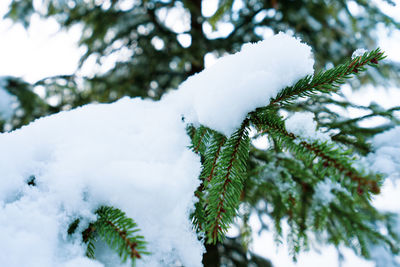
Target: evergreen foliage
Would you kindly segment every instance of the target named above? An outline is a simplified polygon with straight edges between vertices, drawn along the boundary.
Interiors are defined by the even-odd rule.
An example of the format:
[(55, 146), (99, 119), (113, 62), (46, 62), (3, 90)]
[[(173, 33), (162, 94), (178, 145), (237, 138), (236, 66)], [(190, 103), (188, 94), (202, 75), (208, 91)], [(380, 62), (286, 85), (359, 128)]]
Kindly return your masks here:
[[(362, 9), (357, 15), (349, 9), (350, 1), (243, 1), (243, 6), (236, 11), (233, 0), (219, 1), (219, 7), (211, 17), (205, 17), (201, 11), (202, 1), (137, 1), (131, 7), (121, 8), (121, 1), (45, 1), (41, 10), (35, 9), (32, 0), (14, 1), (11, 5), (7, 17), (28, 26), (31, 15), (38, 12), (44, 17), (54, 17), (65, 28), (81, 23), (84, 29), (80, 43), (87, 49), (80, 62), (81, 68), (89, 58), (95, 58), (99, 64), (108, 57), (128, 48), (131, 56), (116, 61), (114, 67), (104, 72), (84, 77), (78, 74), (46, 78), (32, 85), (9, 76), (5, 88), (19, 100), (19, 107), (11, 121), (0, 121), (0, 127), (4, 130), (15, 129), (39, 117), (93, 102), (112, 102), (123, 96), (139, 96), (157, 99), (189, 76), (203, 69), (205, 55), (209, 53), (216, 56), (237, 51), (244, 42), (260, 40), (265, 29), (274, 32), (292, 30), (313, 47), (316, 57), (316, 69), (336, 64), (337, 66), (300, 80), (293, 86), (285, 88), (263, 107), (249, 113), (242, 125), (232, 136), (225, 136), (204, 126), (189, 126), (187, 130), (192, 140), (191, 150), (200, 155), (202, 161), (201, 184), (195, 194), (199, 200), (192, 215), (193, 224), (197, 231), (205, 234), (207, 251), (203, 261), (206, 266), (217, 266), (228, 262), (238, 266), (269, 266), (269, 262), (247, 251), (251, 229), (248, 225), (249, 214), (257, 214), (264, 230), (272, 231), (262, 219), (267, 215), (274, 223), (277, 239), (285, 238), (282, 224), (289, 223), (287, 237), (293, 257), (308, 247), (310, 236), (315, 237), (322, 243), (351, 247), (357, 253), (368, 258), (372, 244), (383, 244), (397, 255), (400, 240), (393, 229), (394, 214), (378, 212), (371, 204), (371, 197), (379, 192), (384, 177), (359, 167), (360, 158), (371, 152), (370, 138), (400, 123), (395, 113), (400, 107), (396, 107), (386, 110), (376, 104), (365, 106), (356, 105), (341, 95), (340, 86), (346, 82), (357, 88), (362, 84), (399, 84), (399, 65), (384, 59), (383, 53), (377, 49), (338, 65), (348, 59), (357, 47), (375, 49), (377, 38), (371, 29), (379, 22), (390, 28), (400, 28), (399, 23), (382, 12), (375, 3), (364, 1), (351, 1)], [(87, 243), (87, 256), (95, 257), (95, 239), (103, 240), (120, 255), (122, 262), (130, 259), (133, 263), (147, 253), (144, 240), (137, 232), (139, 227), (120, 210), (113, 207), (102, 207), (97, 210), (98, 219), (81, 232), (83, 242)], [(308, 111), (314, 113), (319, 128), (332, 133), (330, 142), (310, 140), (286, 130), (283, 114), (301, 112)], [(174, 30), (163, 21), (158, 13), (178, 8), (190, 15), (189, 27), (180, 33)], [(225, 37), (214, 38), (203, 30), (208, 22), (216, 30), (220, 22), (232, 23), (234, 29)], [(333, 183), (333, 200), (325, 205), (316, 201), (322, 183)], [(370, 113), (354, 118), (346, 118), (330, 106), (361, 109)], [(243, 234), (234, 238), (224, 238), (227, 231), (237, 218)], [(360, 122), (373, 117), (387, 118), (387, 122), (371, 127), (360, 126)], [(268, 138), (268, 149), (258, 149), (251, 141), (259, 137)], [(80, 231), (80, 219), (75, 219), (66, 231), (70, 235)], [(192, 40), (186, 49), (179, 40), (181, 34), (189, 35)], [(33, 90), (39, 86), (45, 87), (45, 97), (39, 97)], [(50, 99), (55, 97), (60, 101), (50, 106)], [(162, 43), (162, 48), (156, 48), (154, 39)]]
[[(103, 241), (111, 248), (117, 252), (123, 263), (130, 259), (133, 267), (135, 265), (136, 259), (140, 259), (145, 255), (149, 254), (146, 250), (146, 243), (143, 236), (136, 234), (139, 230), (137, 224), (123, 212), (117, 208), (104, 206), (101, 206), (96, 212), (98, 219), (87, 227), (82, 233), (82, 241), (87, 244), (87, 256), (90, 258), (96, 258), (95, 247), (98, 238)], [(80, 219), (77, 219), (71, 223), (68, 230), (68, 234), (70, 235), (74, 233), (78, 227)]]
[[(388, 236), (382, 235), (379, 229), (373, 226), (385, 222), (389, 214), (383, 216), (370, 204), (372, 194), (379, 194), (382, 176), (356, 169), (357, 157), (352, 150), (334, 143), (315, 141), (311, 142), (286, 130), (284, 121), (278, 112), (278, 108), (289, 105), (298, 98), (312, 96), (318, 93), (327, 93), (336, 92), (341, 84), (355, 74), (366, 70), (365, 65), (376, 66), (385, 56), (377, 49), (336, 67), (299, 80), (294, 86), (283, 89), (269, 104), (250, 113), (240, 128), (228, 139), (220, 134), (202, 126), (197, 129), (191, 127), (192, 149), (202, 155), (203, 161), (202, 184), (196, 194), (200, 199), (193, 217), (199, 231), (205, 231), (209, 243), (222, 241), (230, 225), (237, 214), (240, 201), (249, 201), (255, 206), (253, 196), (247, 200), (243, 193), (258, 193), (248, 189), (249, 185), (259, 192), (261, 187), (266, 191), (262, 197), (267, 197), (267, 203), (274, 207), (270, 215), (275, 221), (277, 233), (282, 235), (281, 222), (287, 218), (291, 231), (289, 235), (293, 256), (307, 246), (308, 236), (312, 231), (325, 236), (324, 241), (338, 246), (342, 244), (351, 247), (358, 253), (368, 258), (369, 254), (368, 244), (384, 242), (396, 253), (396, 243), (399, 239), (393, 233)], [(249, 144), (248, 133), (250, 126), (254, 127), (259, 135), (267, 135), (273, 144), (273, 149), (279, 151), (275, 159), (271, 157), (260, 162), (249, 162), (257, 166), (251, 166), (251, 172), (246, 176), (246, 165), (248, 160)], [(334, 192), (336, 200), (326, 206), (316, 207), (312, 199), (318, 188), (318, 183), (327, 179), (338, 184)], [(274, 179), (263, 180), (262, 174), (271, 167), (275, 168)], [(285, 191), (279, 186), (286, 184)], [(281, 185), (275, 183), (277, 178)], [(267, 150), (265, 154), (272, 152)], [(244, 186), (247, 190), (243, 191)]]
[(362, 57), (356, 57), (352, 60), (326, 71), (321, 71), (315, 75), (306, 77), (298, 81), (294, 86), (288, 87), (281, 91), (275, 98), (270, 101), (270, 106), (279, 103), (280, 105), (289, 103), (292, 100), (302, 97), (310, 96), (318, 92), (324, 93), (335, 92), (339, 89), (339, 86), (345, 83), (345, 79), (349, 79), (351, 74), (355, 74), (361, 71), (365, 71), (365, 65), (375, 66), (378, 62), (384, 58), (383, 53), (381, 53), (379, 49), (377, 49), (369, 53), (365, 53)]
[[(227, 231), (238, 214), (240, 202), (254, 204), (254, 194), (261, 194), (273, 208), (270, 215), (274, 220), (278, 236), (282, 234), (281, 222), (286, 219), (290, 227), (288, 238), (294, 258), (300, 251), (308, 246), (309, 235), (314, 232), (323, 242), (352, 247), (359, 255), (369, 258), (370, 244), (385, 243), (396, 254), (399, 238), (391, 230), (385, 235), (378, 227), (384, 225), (389, 229), (388, 219), (393, 215), (379, 213), (371, 204), (371, 195), (379, 193), (382, 176), (355, 168), (357, 156), (349, 149), (331, 142), (311, 141), (286, 131), (284, 119), (279, 115), (279, 108), (290, 104), (300, 97), (313, 96), (317, 93), (329, 93), (337, 91), (339, 85), (352, 75), (366, 70), (365, 65), (376, 66), (384, 57), (382, 52), (378, 49), (349, 61), (332, 69), (302, 79), (293, 86), (285, 88), (266, 106), (249, 113), (239, 129), (228, 138), (223, 135), (204, 126), (188, 126), (188, 133), (192, 140), (192, 150), (202, 157), (203, 169), (200, 176), (202, 183), (195, 194), (199, 199), (192, 217), (198, 232), (205, 233), (207, 243), (214, 245), (218, 242), (223, 242)], [(98, 219), (82, 232), (82, 239), (87, 245), (87, 257), (95, 257), (95, 241), (98, 236), (118, 253), (122, 261), (140, 259), (142, 254), (146, 254), (144, 237), (137, 235), (137, 225), (120, 210), (112, 207), (100, 207), (96, 212)], [(266, 150), (264, 161), (257, 162), (248, 156), (251, 149), (249, 132), (253, 127), (259, 135), (267, 135), (273, 145), (277, 157), (271, 157), (270, 150)], [(328, 179), (331, 184), (336, 184), (331, 193), (335, 196), (334, 200), (324, 205), (316, 204), (313, 198), (318, 192), (318, 185)], [(70, 224), (67, 234), (73, 234), (79, 226), (79, 218)], [(275, 168), (273, 179), (262, 177), (271, 167)], [(267, 190), (267, 194), (260, 192), (260, 188)], [(249, 173), (247, 164), (252, 167)]]

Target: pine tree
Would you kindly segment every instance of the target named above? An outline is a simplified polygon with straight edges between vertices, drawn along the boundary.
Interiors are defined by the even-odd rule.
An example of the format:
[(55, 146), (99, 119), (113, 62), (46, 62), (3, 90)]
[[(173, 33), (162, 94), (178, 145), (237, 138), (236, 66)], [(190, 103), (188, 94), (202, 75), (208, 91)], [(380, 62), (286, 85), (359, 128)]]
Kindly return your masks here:
[[(204, 258), (205, 265), (214, 266), (224, 261), (240, 266), (252, 263), (264, 266), (269, 262), (252, 254), (246, 256), (247, 239), (249, 232), (248, 218), (252, 212), (268, 216), (274, 221), (277, 235), (282, 235), (282, 221), (287, 220), (290, 227), (288, 237), (293, 257), (307, 247), (310, 233), (325, 234), (322, 242), (350, 247), (368, 259), (372, 244), (385, 244), (396, 255), (399, 240), (392, 228), (394, 214), (378, 212), (371, 204), (371, 196), (378, 193), (383, 181), (383, 176), (357, 168), (358, 159), (372, 151), (369, 141), (372, 137), (394, 127), (399, 122), (394, 113), (400, 108), (385, 110), (378, 106), (360, 107), (343, 98), (337, 101), (331, 94), (340, 94), (340, 86), (347, 81), (354, 87), (367, 83), (380, 83), (382, 77), (398, 82), (397, 66), (381, 60), (385, 57), (379, 49), (351, 59), (352, 52), (359, 47), (376, 48), (376, 41), (369, 31), (376, 21), (383, 21), (388, 27), (399, 27), (398, 23), (371, 4), (360, 1), (355, 2), (366, 10), (362, 15), (352, 15), (345, 1), (324, 2), (298, 1), (245, 1), (239, 12), (232, 9), (233, 1), (221, 1), (218, 9), (208, 22), (215, 27), (222, 21), (230, 21), (235, 29), (225, 38), (210, 39), (203, 31), (202, 26), (206, 19), (201, 15), (201, 1), (173, 1), (169, 2), (145, 1), (125, 10), (119, 6), (119, 1), (81, 4), (77, 2), (68, 7), (64, 1), (49, 1), (42, 14), (45, 18), (54, 16), (66, 27), (83, 22), (85, 29), (81, 41), (88, 49), (82, 60), (82, 65), (88, 57), (95, 54), (105, 57), (113, 52), (112, 44), (121, 41), (134, 51), (131, 59), (117, 63), (115, 68), (91, 78), (85, 77), (83, 86), (78, 76), (49, 77), (31, 86), (14, 78), (7, 79), (7, 89), (18, 97), (23, 112), (8, 122), (8, 128), (17, 128), (38, 117), (92, 102), (111, 102), (125, 95), (158, 98), (166, 91), (173, 88), (190, 75), (203, 69), (205, 53), (213, 52), (218, 55), (237, 50), (243, 42), (260, 40), (261, 36), (256, 33), (256, 28), (268, 27), (274, 31), (293, 29), (316, 51), (317, 70), (333, 63), (337, 66), (300, 80), (294, 86), (285, 88), (265, 106), (248, 114), (241, 127), (230, 137), (203, 126), (191, 126), (187, 129), (192, 141), (192, 150), (201, 156), (203, 167), (201, 175), (202, 184), (194, 194), (200, 199), (191, 218), (197, 231), (206, 234), (207, 252)], [(88, 248), (88, 256), (93, 258), (94, 239), (102, 239), (118, 252), (123, 260), (130, 258), (134, 262), (147, 252), (144, 237), (140, 236), (137, 225), (121, 211), (112, 207), (100, 207), (97, 212), (98, 219), (80, 233)], [(336, 130), (331, 142), (312, 141), (286, 130), (283, 113), (297, 113), (303, 111), (313, 112), (319, 128), (329, 131)], [(158, 10), (176, 7), (183, 6), (190, 15), (191, 46), (184, 50), (175, 32), (160, 21)], [(391, 122), (371, 128), (362, 127), (358, 124), (365, 116), (349, 119), (327, 107), (328, 104), (346, 108), (351, 107), (362, 108), (370, 111), (369, 117), (385, 117)], [(325, 206), (316, 207), (312, 199), (328, 176), (330, 182), (345, 188), (346, 192), (337, 189), (332, 191), (336, 199)], [(30, 16), (35, 10), (31, 1), (13, 1), (8, 17), (28, 25)], [(232, 239), (224, 237), (236, 217), (241, 217), (242, 235)], [(256, 148), (250, 140), (260, 136), (267, 136), (270, 147), (265, 150)], [(32, 86), (45, 85), (47, 94), (43, 100), (33, 93)], [(79, 223), (79, 217), (68, 228), (68, 234), (76, 234)], [(45, 101), (52, 96), (58, 96), (61, 100), (57, 106), (51, 106)], [(162, 40), (163, 48), (159, 51), (150, 43), (156, 37)], [(233, 255), (235, 251), (244, 256), (238, 263)], [(354, 26), (349, 28), (341, 16), (347, 17)], [(379, 229), (383, 224), (386, 230), (386, 235)], [(256, 17), (263, 13), (267, 13), (261, 20)], [(334, 39), (341, 45), (338, 50), (334, 43)], [(379, 63), (379, 68), (366, 68), (367, 64), (375, 67)], [(256, 137), (249, 135), (251, 131), (257, 131)], [(269, 207), (260, 207), (261, 202)], [(359, 79), (352, 79), (355, 74)]]

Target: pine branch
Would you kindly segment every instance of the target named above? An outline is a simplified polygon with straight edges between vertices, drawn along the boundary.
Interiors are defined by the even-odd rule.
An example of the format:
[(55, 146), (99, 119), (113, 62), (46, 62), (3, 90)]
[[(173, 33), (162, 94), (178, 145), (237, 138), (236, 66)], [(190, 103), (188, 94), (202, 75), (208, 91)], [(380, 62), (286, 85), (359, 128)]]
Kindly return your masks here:
[[(357, 183), (357, 191), (359, 195), (363, 194), (365, 190), (372, 193), (377, 194), (380, 192), (378, 181), (381, 177), (373, 176), (363, 176), (356, 171), (352, 166), (351, 160), (348, 157), (349, 152), (342, 152), (332, 144), (316, 142), (309, 143), (298, 136), (286, 131), (283, 120), (276, 114), (276, 111), (263, 111), (264, 118), (259, 114), (253, 113), (251, 118), (253, 122), (262, 134), (268, 133), (275, 137), (280, 141), (279, 143), (293, 152), (300, 157), (306, 157), (305, 152), (307, 151), (318, 157), (322, 162), (321, 171), (325, 168), (329, 167), (333, 168), (339, 172), (345, 177), (349, 177), (353, 181)], [(311, 162), (315, 160), (312, 157), (308, 159)], [(317, 168), (318, 168), (318, 164), (312, 164)]]
[(214, 177), (218, 159), (219, 159), (220, 153), (226, 141), (226, 137), (222, 135), (217, 135), (214, 137), (214, 141), (215, 142), (210, 145), (210, 149), (208, 150), (209, 154), (207, 155), (206, 160), (207, 161), (212, 158), (212, 162), (205, 162), (202, 174), (201, 173), (201, 177), (204, 181), (209, 182), (211, 182), (212, 178)]
[(136, 223), (131, 219), (127, 217), (125, 213), (118, 209), (113, 207), (101, 206), (96, 212), (99, 218), (95, 222), (90, 224), (88, 228), (82, 232), (82, 239), (87, 245), (87, 256), (91, 258), (95, 258), (95, 253), (94, 253), (96, 237), (99, 237), (103, 240), (114, 250), (118, 253), (123, 263), (130, 259), (132, 264), (135, 265), (135, 260), (143, 257), (141, 256), (149, 253), (146, 250), (146, 242), (144, 241), (144, 237), (136, 234), (139, 230)]
[(209, 140), (213, 134), (212, 130), (204, 126), (199, 126), (201, 127), (195, 128), (192, 124), (187, 127), (188, 136), (189, 135), (191, 139), (191, 144), (190, 149), (197, 154), (204, 155), (206, 149), (209, 142)]
[(96, 241), (95, 237), (95, 233), (96, 229), (93, 223), (91, 223), (82, 233), (82, 239), (85, 244), (87, 244), (86, 253), (86, 255), (88, 258), (95, 259), (95, 241)]
[[(247, 192), (251, 195), (244, 201), (249, 201), (261, 216), (267, 214), (275, 223), (277, 234), (282, 235), (280, 224), (283, 219), (289, 224), (288, 243), (294, 258), (298, 252), (306, 247), (309, 233), (313, 231), (322, 243), (332, 243), (337, 246), (343, 244), (350, 247), (354, 245), (359, 247), (356, 241), (360, 238), (370, 243), (387, 245), (391, 248), (398, 242), (379, 233), (386, 220), (370, 203), (368, 198), (352, 194), (338, 184), (336, 179), (332, 179), (334, 184), (330, 192), (334, 197), (329, 203), (321, 204), (319, 198), (315, 199), (314, 195), (319, 194), (317, 184), (321, 181), (320, 170), (309, 167), (288, 153), (280, 153), (274, 157), (261, 160), (260, 165), (264, 166), (265, 170), (246, 180), (246, 187), (248, 182), (253, 183)], [(268, 208), (262, 205), (259, 209), (256, 204), (263, 201)], [(269, 155), (273, 149), (264, 151)], [(271, 231), (269, 226), (263, 230)], [(343, 219), (345, 213), (348, 217)], [(341, 209), (339, 213), (336, 208)]]
[(204, 154), (204, 158), (203, 167), (200, 177), (201, 183), (199, 187), (195, 193), (199, 200), (195, 205), (194, 222), (198, 230), (204, 229), (204, 223), (206, 222), (205, 207), (207, 205), (207, 201), (204, 197), (204, 189), (207, 188), (209, 183), (213, 178), (215, 174), (218, 158), (219, 160), (220, 153), (226, 141), (226, 137), (220, 133), (210, 130), (212, 134), (211, 140)]
[(203, 128), (198, 138), (198, 139), (196, 147), (195, 146), (193, 150), (196, 152), (194, 153), (197, 153), (199, 152), (200, 145), (203, 143), (202, 141), (207, 131), (208, 130), (204, 127), (203, 126), (204, 130)]
[(206, 208), (206, 218), (207, 216), (206, 230), (209, 243), (215, 243), (222, 240), (232, 221), (236, 214), (246, 174), (246, 163), (249, 151), (250, 140), (248, 134), (248, 128), (249, 120), (245, 120), (240, 129), (233, 134), (226, 142), (216, 163), (216, 175), (209, 181), (208, 194), (208, 200)]
[[(291, 112), (308, 111), (315, 114), (315, 119), (319, 127), (332, 130), (337, 133), (331, 136), (332, 141), (350, 148), (362, 156), (365, 156), (370, 153), (372, 148), (370, 144), (367, 140), (372, 137), (395, 126), (400, 124), (400, 120), (394, 115), (398, 107), (396, 107), (386, 110), (376, 103), (372, 103), (368, 106), (358, 105), (351, 102), (338, 92), (341, 99), (334, 99), (328, 95), (316, 95), (284, 107), (285, 111)], [(350, 108), (357, 109), (367, 113), (367, 115), (362, 115), (355, 118), (344, 118), (339, 110)], [(374, 127), (362, 127), (360, 123), (371, 118), (384, 118), (384, 120)], [(340, 109), (331, 109), (334, 105)]]
[[(334, 234), (331, 233), (332, 238), (335, 238), (335, 235), (340, 236), (345, 236), (345, 238), (337, 239), (337, 246), (341, 242), (345, 243), (347, 246), (352, 247), (357, 252), (367, 258), (369, 258), (370, 254), (369, 244), (378, 244), (382, 242), (389, 246), (395, 254), (398, 249), (396, 245), (397, 242), (381, 232), (377, 225), (382, 224), (385, 217), (375, 212), (369, 207), (361, 212), (353, 207), (351, 209), (334, 204), (331, 207), (332, 211), (338, 215), (330, 219), (330, 229), (335, 228)], [(355, 240), (359, 243), (355, 245)], [(350, 208), (353, 205), (349, 204)]]
[(358, 184), (357, 191), (360, 195), (364, 193), (364, 188), (365, 188), (375, 194), (379, 194), (380, 190), (379, 186), (376, 180), (372, 180), (362, 176), (353, 168), (352, 168), (350, 163), (344, 160), (339, 156), (346, 156), (344, 155), (338, 155), (337, 151), (331, 148), (327, 144), (323, 144), (316, 142), (310, 144), (302, 140), (299, 144), (306, 148), (308, 150), (312, 152), (323, 160), (324, 166), (329, 167), (327, 166), (333, 167)]
[(313, 76), (307, 76), (299, 81), (293, 86), (287, 87), (278, 93), (276, 97), (271, 99), (268, 106), (279, 106), (291, 103), (293, 101), (298, 98), (314, 95), (319, 92), (325, 93), (336, 92), (341, 84), (342, 84), (353, 75), (366, 70), (365, 66), (367, 65), (376, 66), (380, 60), (386, 58), (379, 48), (375, 50), (353, 59), (326, 71), (321, 71)]
[[(313, 181), (302, 181), (293, 176), (300, 188), (298, 196), (289, 196), (292, 206), (287, 208), (288, 215), (292, 214), (291, 218), (297, 237), (301, 234), (302, 238), (293, 238), (296, 251), (303, 244), (298, 242), (306, 242), (307, 216), (311, 201), (314, 185), (328, 177), (357, 193), (362, 204), (369, 199), (369, 193), (379, 193), (380, 176), (370, 175), (362, 175), (352, 166), (353, 162), (349, 151), (342, 151), (333, 144), (308, 141), (287, 131), (283, 119), (279, 117), (277, 107), (291, 102), (299, 97), (310, 96), (320, 92), (328, 93), (336, 91), (341, 84), (352, 75), (364, 71), (366, 65), (376, 65), (378, 61), (384, 58), (383, 54), (377, 49), (330, 70), (306, 77), (298, 82), (295, 86), (284, 88), (269, 105), (251, 112), (240, 128), (228, 140), (222, 135), (203, 126), (196, 129), (191, 125), (188, 131), (192, 141), (191, 149), (202, 156), (203, 168), (200, 176), (202, 183), (195, 193), (199, 200), (192, 218), (198, 230), (205, 232), (209, 243), (215, 243), (222, 240), (233, 219), (236, 215), (246, 175), (245, 173), (250, 141), (248, 134), (248, 126), (251, 121), (262, 134), (268, 133), (278, 145), (286, 148), (312, 172), (315, 177)], [(309, 204), (297, 205), (298, 201), (306, 202)]]

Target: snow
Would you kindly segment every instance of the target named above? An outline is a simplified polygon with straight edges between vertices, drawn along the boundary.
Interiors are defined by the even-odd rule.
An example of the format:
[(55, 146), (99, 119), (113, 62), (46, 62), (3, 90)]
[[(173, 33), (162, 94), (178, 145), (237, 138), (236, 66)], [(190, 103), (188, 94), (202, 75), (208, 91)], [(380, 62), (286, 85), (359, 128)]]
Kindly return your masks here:
[(174, 105), (182, 105), (183, 114), (187, 122), (198, 123), (209, 127), (222, 133), (227, 136), (231, 135), (240, 125), (248, 113), (258, 107), (268, 105), (270, 98), (276, 96), (279, 91), (286, 86), (290, 86), (305, 76), (313, 73), (313, 66), (314, 62), (310, 47), (287, 34), (280, 33), (257, 43), (243, 45), (241, 52), (221, 58), (209, 68), (189, 78), (179, 86), (179, 90), (166, 96), (167, 100), (173, 96)]
[(358, 49), (357, 49), (353, 52), (352, 57), (353, 60), (355, 58), (363, 55), (367, 52), (368, 52), (366, 49), (360, 48)]
[(393, 254), (388, 248), (381, 246), (371, 246), (370, 250), (370, 254), (371, 258), (375, 263), (377, 267), (397, 267), (399, 266), (399, 262), (398, 262), (394, 259)]
[(315, 188), (315, 192), (313, 196), (313, 201), (318, 211), (321, 207), (329, 208), (330, 203), (332, 203), (337, 197), (334, 192), (334, 191), (344, 193), (342, 194), (350, 195), (350, 194), (345, 188), (341, 186), (341, 184), (337, 182), (333, 182), (331, 179), (327, 178), (326, 179), (321, 181), (316, 184)]
[[(200, 266), (203, 248), (191, 226), (188, 216), (195, 200), (193, 193), (199, 184), (200, 160), (196, 155), (187, 149), (190, 141), (186, 134), (185, 126), (177, 112), (161, 103), (126, 98), (110, 105), (90, 105), (68, 112), (64, 112), (36, 121), (29, 126), (8, 134), (2, 134), (0, 140), (0, 177), (0, 252), (0, 262), (5, 266), (61, 266), (71, 260), (78, 259), (84, 255), (84, 249), (80, 242), (80, 235), (75, 235), (75, 242), (71, 242), (66, 234), (66, 230), (71, 222), (78, 217), (86, 218), (86, 227), (90, 219), (95, 219), (93, 212), (101, 205), (111, 205), (119, 208), (136, 221), (149, 244), (148, 248), (153, 254), (144, 260), (143, 266), (160, 266), (178, 260), (187, 266)], [(30, 186), (25, 182), (34, 174), (36, 186)]]
[(335, 189), (335, 186), (330, 179), (327, 179), (320, 182), (318, 182), (315, 188), (315, 193), (313, 196), (314, 201), (323, 206), (327, 206), (335, 199), (335, 195), (332, 193), (332, 189)]
[(327, 133), (323, 133), (323, 132), (317, 129), (317, 123), (314, 119), (314, 114), (310, 112), (296, 112), (287, 119), (285, 121), (286, 130), (296, 135), (311, 141), (321, 140), (319, 141), (329, 141), (330, 137)]
[[(372, 144), (373, 152), (368, 154), (365, 161), (371, 170), (384, 175), (390, 179), (386, 180), (382, 188), (383, 193), (374, 200), (374, 206), (378, 208), (379, 210), (392, 212), (397, 214), (397, 219), (393, 222), (392, 229), (399, 237), (400, 235), (400, 225), (398, 199), (398, 180), (400, 176), (400, 126), (396, 126), (396, 127), (377, 135), (372, 139)], [(377, 267), (391, 267), (400, 266), (400, 261), (399, 257), (393, 257), (393, 254), (387, 247), (372, 245), (371, 252), (371, 257), (375, 262)]]
[(8, 120), (13, 116), (14, 112), (12, 106), (15, 101), (15, 97), (12, 96), (5, 88), (6, 83), (5, 78), (0, 76), (0, 119)]
[[(99, 247), (96, 253), (103, 254), (98, 260), (84, 259), (85, 248), (79, 233), (95, 220), (94, 211), (102, 205), (114, 206), (122, 210), (137, 223), (148, 244), (147, 249), (152, 254), (138, 261), (138, 266), (172, 266), (177, 263), (186, 266), (200, 266), (204, 249), (203, 245), (192, 228), (189, 215), (196, 201), (194, 192), (200, 183), (198, 177), (201, 170), (200, 158), (189, 150), (190, 140), (186, 133), (187, 123), (203, 124), (228, 135), (238, 128), (248, 112), (264, 105), (284, 87), (291, 85), (304, 76), (312, 73), (313, 61), (310, 48), (293, 37), (281, 33), (262, 42), (245, 45), (241, 52), (220, 59), (210, 68), (190, 78), (181, 85), (178, 90), (170, 93), (158, 102), (147, 100), (125, 98), (111, 104), (93, 104), (37, 120), (29, 125), (13, 132), (0, 134), (0, 261), (3, 266), (95, 266), (119, 266), (118, 257), (108, 256), (111, 252)], [(77, 233), (71, 236), (66, 233), (68, 227), (77, 217), (81, 220)], [(27, 185), (34, 176), (36, 186)]]
[(374, 152), (370, 153), (367, 158), (367, 161), (373, 171), (380, 173), (386, 174), (393, 179), (400, 178), (400, 125), (392, 129), (375, 136), (372, 141), (373, 148)]

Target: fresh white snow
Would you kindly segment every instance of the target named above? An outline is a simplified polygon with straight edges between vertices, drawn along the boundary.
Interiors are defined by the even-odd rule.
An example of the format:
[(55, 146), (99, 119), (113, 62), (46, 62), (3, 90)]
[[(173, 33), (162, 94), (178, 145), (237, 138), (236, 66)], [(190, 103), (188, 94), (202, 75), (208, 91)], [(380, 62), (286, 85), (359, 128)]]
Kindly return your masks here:
[(370, 153), (367, 158), (368, 163), (373, 171), (385, 174), (389, 177), (393, 179), (400, 178), (400, 126), (397, 127), (382, 133), (374, 137), (372, 141), (373, 148), (374, 152)]
[(313, 200), (319, 205), (327, 207), (335, 198), (335, 196), (332, 191), (335, 187), (339, 186), (335, 183), (335, 185), (328, 177), (328, 179), (318, 182), (315, 188), (315, 193), (313, 196)]
[[(92, 105), (40, 119), (18, 131), (1, 135), (0, 142), (0, 201), (0, 261), (5, 266), (60, 266), (70, 260), (83, 256), (84, 250), (80, 243), (80, 236), (76, 234), (74, 243), (65, 235), (69, 224), (76, 218), (81, 217), (87, 223), (95, 218), (93, 212), (101, 205), (111, 205), (119, 208), (136, 221), (149, 244), (148, 248), (152, 252), (152, 256), (145, 259), (143, 266), (162, 266), (161, 262), (168, 264), (179, 259), (185, 266), (200, 266), (203, 249), (191, 227), (188, 216), (195, 200), (193, 194), (199, 183), (200, 162), (198, 157), (187, 149), (190, 141), (186, 134), (185, 126), (176, 111), (161, 103), (125, 98), (113, 104)], [(27, 181), (34, 174), (37, 187), (27, 185)]]
[[(198, 177), (201, 170), (200, 158), (189, 150), (190, 140), (186, 133), (187, 123), (203, 124), (228, 135), (238, 128), (248, 112), (264, 105), (283, 88), (292, 84), (313, 71), (313, 61), (310, 48), (297, 39), (281, 33), (259, 43), (245, 45), (241, 52), (219, 59), (214, 66), (188, 79), (175, 91), (170, 93), (158, 102), (146, 100), (125, 98), (113, 104), (93, 104), (40, 119), (16, 131), (0, 135), (0, 261), (3, 266), (33, 267), (70, 266), (119, 266), (118, 261), (103, 260), (97, 261), (84, 258), (85, 249), (79, 233), (95, 218), (94, 212), (100, 205), (111, 205), (121, 209), (137, 222), (152, 254), (137, 262), (139, 266), (170, 266), (177, 262), (187, 266), (200, 266), (204, 248), (191, 226), (189, 215), (195, 202), (194, 192), (200, 183)], [(66, 232), (68, 227), (77, 217), (82, 220), (77, 233), (69, 237)], [(35, 176), (36, 187), (26, 183)]]
[(276, 96), (279, 91), (285, 87), (293, 84), (305, 76), (313, 73), (313, 67), (314, 61), (310, 47), (299, 40), (282, 32), (263, 41), (252, 44), (245, 44), (240, 52), (220, 58), (216, 63), (209, 68), (189, 78), (181, 84), (178, 91), (166, 96), (167, 99), (173, 97), (174, 105), (183, 105), (184, 116), (187, 122), (199, 123), (218, 131), (228, 136), (238, 128), (248, 113), (258, 107), (265, 106), (269, 103), (270, 98)]
[(357, 49), (353, 52), (352, 56), (352, 60), (353, 59), (360, 56), (364, 55), (364, 53), (368, 52), (366, 49), (360, 48), (358, 49)]
[(303, 138), (313, 141), (319, 140), (322, 141), (330, 141), (330, 136), (326, 133), (324, 133), (317, 128), (317, 123), (314, 119), (314, 114), (310, 112), (297, 112), (292, 114), (289, 118), (285, 120), (285, 126), (287, 131), (292, 133)]

